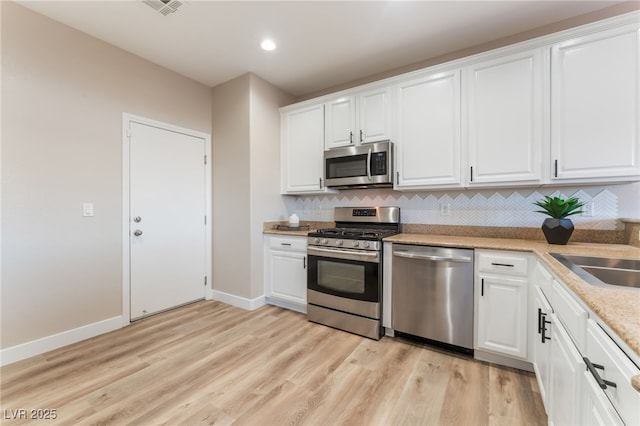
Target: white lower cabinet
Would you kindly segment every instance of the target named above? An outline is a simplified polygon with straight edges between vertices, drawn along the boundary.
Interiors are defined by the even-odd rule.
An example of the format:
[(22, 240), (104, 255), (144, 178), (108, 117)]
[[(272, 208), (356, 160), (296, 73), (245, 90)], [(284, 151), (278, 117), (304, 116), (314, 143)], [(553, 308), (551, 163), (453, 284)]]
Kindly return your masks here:
[(594, 377), (588, 370), (583, 373), (583, 400), (582, 425), (588, 426), (595, 425), (602, 425), (623, 426), (624, 424), (622, 420), (607, 397), (597, 383)]
[[(588, 319), (586, 329), (586, 346), (585, 361), (589, 361), (592, 367), (588, 373), (595, 382), (599, 381), (596, 397), (602, 404), (597, 413), (591, 413), (596, 420), (600, 416), (606, 417), (612, 410), (617, 412), (626, 425), (640, 425), (640, 393), (631, 386), (631, 377), (640, 374), (640, 370), (624, 353), (593, 319)], [(591, 407), (585, 407), (588, 411)]]
[(541, 287), (535, 284), (533, 294), (533, 315), (535, 321), (532, 345), (532, 362), (538, 385), (540, 394), (547, 413), (550, 400), (550, 378), (551, 344), (550, 337), (551, 331), (550, 322), (550, 317), (552, 309)]
[(552, 327), (551, 337), (550, 387), (549, 387), (551, 403), (548, 409), (549, 424), (556, 425), (581, 425), (581, 398), (583, 373), (585, 369), (585, 364), (580, 354), (566, 331), (555, 314), (551, 314), (548, 327)]
[(271, 304), (306, 313), (307, 273), (307, 261), (306, 248), (307, 238), (303, 236), (298, 237), (292, 236), (264, 236), (264, 276), (266, 301)]
[(640, 395), (631, 385), (631, 377), (640, 374), (640, 370), (603, 330), (596, 320), (594, 314), (587, 310), (566, 286), (554, 278), (539, 262), (535, 269), (532, 295), (530, 327), (537, 330), (532, 341), (532, 362), (550, 425), (640, 425)]
[(525, 254), (476, 250), (476, 274), (475, 283), (477, 303), (476, 343), (475, 348), (523, 360), (528, 359), (527, 328), (528, 258)]

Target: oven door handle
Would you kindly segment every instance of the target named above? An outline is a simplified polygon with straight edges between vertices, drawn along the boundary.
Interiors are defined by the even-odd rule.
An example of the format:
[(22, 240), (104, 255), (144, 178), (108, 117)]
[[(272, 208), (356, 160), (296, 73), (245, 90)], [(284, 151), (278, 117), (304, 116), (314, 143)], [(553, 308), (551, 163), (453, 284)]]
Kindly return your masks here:
[(370, 182), (372, 179), (372, 166), (371, 162), (372, 154), (372, 149), (370, 148), (368, 149), (367, 162), (367, 177)]
[(471, 262), (471, 258), (467, 257), (455, 257), (443, 256), (427, 255), (410, 252), (394, 252), (393, 255), (399, 257), (407, 258), (412, 259), (426, 260), (446, 262), (461, 262), (466, 263)]
[(348, 260), (361, 260), (377, 262), (380, 254), (376, 251), (369, 251), (359, 250), (355, 251), (335, 249), (330, 248), (314, 247), (308, 247), (306, 252), (310, 255), (332, 257), (336, 258), (337, 257)]

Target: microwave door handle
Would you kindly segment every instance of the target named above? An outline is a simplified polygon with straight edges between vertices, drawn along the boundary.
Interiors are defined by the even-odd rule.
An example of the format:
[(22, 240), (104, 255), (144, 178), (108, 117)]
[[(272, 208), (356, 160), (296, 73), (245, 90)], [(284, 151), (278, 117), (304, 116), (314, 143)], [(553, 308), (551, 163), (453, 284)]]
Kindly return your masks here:
[(370, 182), (372, 179), (371, 165), (372, 153), (372, 149), (370, 148), (368, 149), (367, 162), (367, 177)]

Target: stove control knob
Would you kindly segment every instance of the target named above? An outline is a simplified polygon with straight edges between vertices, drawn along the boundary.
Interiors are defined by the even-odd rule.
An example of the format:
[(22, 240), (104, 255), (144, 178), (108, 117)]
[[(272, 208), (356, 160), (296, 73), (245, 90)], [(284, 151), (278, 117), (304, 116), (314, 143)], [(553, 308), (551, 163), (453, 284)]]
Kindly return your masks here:
[(336, 241), (336, 245), (339, 246), (343, 246), (344, 242), (342, 239), (340, 239)]
[(326, 239), (322, 239), (321, 242), (323, 244), (328, 244), (328, 239), (324, 238)]
[(354, 246), (352, 247), (357, 247), (359, 246), (359, 242), (357, 241), (353, 241), (352, 245)]
[(364, 248), (368, 248), (370, 247), (370, 243), (368, 242), (364, 242), (363, 245)]
[(318, 244), (320, 243), (320, 238), (315, 238), (314, 241), (317, 245)]

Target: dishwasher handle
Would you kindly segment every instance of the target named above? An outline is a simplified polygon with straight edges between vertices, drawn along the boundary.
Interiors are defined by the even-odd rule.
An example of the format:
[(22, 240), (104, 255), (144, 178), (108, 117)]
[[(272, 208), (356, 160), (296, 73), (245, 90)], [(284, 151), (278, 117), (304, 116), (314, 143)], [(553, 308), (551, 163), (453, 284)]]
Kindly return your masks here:
[(454, 262), (467, 263), (471, 262), (471, 257), (458, 257), (446, 256), (430, 255), (412, 252), (396, 251), (392, 253), (395, 256), (412, 259), (425, 260), (435, 261), (440, 262)]

